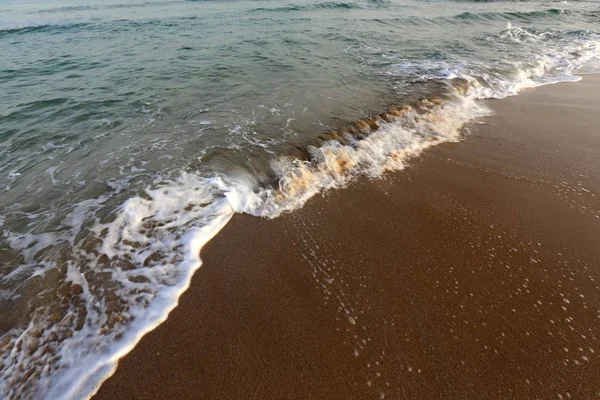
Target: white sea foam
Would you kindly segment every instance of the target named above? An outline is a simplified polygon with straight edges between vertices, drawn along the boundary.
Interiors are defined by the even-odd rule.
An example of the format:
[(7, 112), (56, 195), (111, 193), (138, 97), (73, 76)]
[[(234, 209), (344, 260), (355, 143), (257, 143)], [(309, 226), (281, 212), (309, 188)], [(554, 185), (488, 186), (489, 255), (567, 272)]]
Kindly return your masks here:
[(278, 177), (278, 187), (254, 189), (257, 185), (249, 175), (225, 192), (227, 199), (236, 212), (272, 218), (279, 216), (282, 212), (300, 208), (305, 202), (316, 194), (324, 190), (343, 187), (359, 175), (375, 178), (388, 171), (404, 169), (407, 159), (418, 155), (426, 148), (443, 142), (459, 140), (460, 129), (465, 123), (485, 114), (487, 110), (468, 97), (458, 97), (439, 106), (432, 106), (427, 113), (421, 113), (414, 109), (410, 109), (400, 118), (392, 122), (380, 122), (379, 128), (364, 139), (359, 140), (348, 138), (349, 143), (345, 145), (333, 139), (318, 147), (310, 146), (308, 150), (310, 155), (310, 160), (301, 160), (289, 157), (281, 157), (273, 161), (272, 166), (273, 173)]
[[(5, 355), (0, 373), (0, 392), (10, 399), (27, 395), (39, 398), (55, 399), (88, 397), (96, 391), (99, 384), (111, 374), (118, 359), (131, 350), (143, 335), (161, 323), (176, 305), (179, 297), (189, 285), (192, 274), (201, 265), (200, 250), (231, 218), (233, 211), (224, 197), (219, 194), (225, 187), (220, 178), (207, 179), (191, 174), (184, 174), (176, 181), (162, 183), (147, 191), (145, 198), (137, 197), (126, 201), (114, 222), (98, 223), (90, 229), (103, 241), (97, 246), (87, 246), (82, 242), (73, 242), (86, 214), (97, 205), (89, 202), (80, 205), (62, 222), (73, 230), (61, 233), (63, 239), (72, 242), (77, 251), (68, 262), (64, 285), (57, 292), (70, 291), (79, 306), (58, 317), (49, 310), (32, 319), (27, 327), (4, 337), (12, 347), (21, 349)], [(22, 267), (3, 277), (4, 282), (40, 266), (35, 254), (60, 241), (56, 233), (43, 234), (11, 235), (9, 241), (10, 247), (21, 250), (25, 261)], [(56, 266), (47, 262), (47, 268), (30, 276), (42, 276)], [(27, 380), (32, 375), (37, 379), (34, 391)], [(77, 314), (78, 309), (85, 309), (84, 314)], [(111, 293), (105, 293), (107, 283)]]
[(394, 64), (389, 71), (390, 75), (408, 76), (421, 81), (462, 78), (469, 81), (470, 87), (468, 95), (477, 99), (499, 99), (515, 95), (526, 89), (554, 83), (579, 81), (582, 77), (575, 75), (584, 67), (591, 68), (596, 71), (600, 70), (600, 37), (587, 31), (580, 35), (575, 31), (569, 35), (551, 31), (538, 32), (514, 26), (508, 21), (506, 29), (499, 34), (486, 38), (495, 43), (505, 43), (518, 46), (523, 54), (520, 58), (512, 60), (506, 59), (494, 63), (471, 60), (438, 61), (434, 60), (412, 61)]
[[(100, 224), (93, 228), (99, 236), (106, 230), (100, 252), (110, 258), (130, 260), (137, 268), (130, 270), (111, 271), (114, 279), (121, 283), (120, 294), (124, 300), (131, 298), (127, 313), (132, 322), (124, 329), (108, 332), (100, 354), (83, 350), (89, 336), (84, 333), (81, 343), (73, 343), (60, 359), (71, 367), (54, 379), (46, 398), (57, 398), (88, 397), (96, 391), (100, 383), (112, 374), (118, 359), (129, 352), (142, 336), (164, 321), (172, 309), (176, 307), (180, 295), (188, 288), (193, 274), (201, 265), (200, 250), (231, 218), (233, 211), (224, 198), (215, 198), (216, 191), (224, 189), (223, 182), (219, 178), (206, 179), (190, 174), (183, 174), (179, 180), (165, 184), (158, 189), (148, 190), (149, 199), (132, 198), (123, 205), (121, 213), (114, 222), (105, 225)], [(69, 271), (70, 282), (84, 286), (85, 278), (74, 268)], [(149, 219), (162, 224), (148, 237), (147, 224)], [(158, 256), (151, 264), (147, 262), (152, 255)], [(86, 366), (83, 371), (73, 366)], [(140, 247), (132, 246), (131, 243), (139, 243)], [(140, 283), (139, 278), (144, 278), (145, 283)], [(144, 301), (138, 300), (141, 293)], [(137, 294), (138, 302), (132, 298)]]

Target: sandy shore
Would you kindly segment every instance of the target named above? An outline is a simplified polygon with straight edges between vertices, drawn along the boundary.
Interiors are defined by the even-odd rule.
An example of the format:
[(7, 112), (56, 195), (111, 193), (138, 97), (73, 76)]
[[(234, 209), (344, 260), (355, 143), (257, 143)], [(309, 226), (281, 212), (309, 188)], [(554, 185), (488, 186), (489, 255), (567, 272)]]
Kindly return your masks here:
[(203, 250), (204, 266), (196, 273), (191, 286), (166, 322), (148, 335), (120, 363), (116, 373), (99, 390), (96, 399), (490, 399), (600, 399), (600, 77), (586, 76), (582, 82), (542, 87), (515, 97), (488, 103), (497, 113), (475, 127), (463, 143), (443, 145), (428, 151), (409, 168), (379, 181), (361, 181), (346, 189), (313, 199), (301, 210), (270, 221), (239, 215)]

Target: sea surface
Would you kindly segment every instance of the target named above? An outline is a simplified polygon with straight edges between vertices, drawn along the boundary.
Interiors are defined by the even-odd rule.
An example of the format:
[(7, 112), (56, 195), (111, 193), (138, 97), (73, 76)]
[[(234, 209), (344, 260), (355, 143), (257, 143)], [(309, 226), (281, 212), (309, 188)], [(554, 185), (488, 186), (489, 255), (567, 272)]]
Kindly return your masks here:
[(167, 318), (201, 262), (199, 251), (237, 212), (271, 218), (300, 207), (312, 196), (332, 188), (342, 188), (360, 175), (376, 178), (388, 171), (400, 170), (425, 148), (442, 142), (460, 140), (465, 128), (489, 112), (480, 99), (505, 97), (542, 84), (580, 80), (579, 74), (600, 72), (600, 3), (595, 1), (524, 1), (378, 0), (319, 1), (305, 0), (128, 1), (120, 0), (0, 0), (0, 398), (88, 398), (113, 371), (117, 362), (147, 333)]

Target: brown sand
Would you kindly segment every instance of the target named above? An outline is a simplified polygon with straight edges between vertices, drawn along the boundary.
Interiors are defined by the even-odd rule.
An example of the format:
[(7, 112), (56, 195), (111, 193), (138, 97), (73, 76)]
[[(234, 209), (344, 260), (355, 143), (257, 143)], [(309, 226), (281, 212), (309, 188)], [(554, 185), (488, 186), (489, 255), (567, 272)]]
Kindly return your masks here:
[(600, 78), (588, 76), (581, 83), (546, 86), (509, 99), (489, 103), (498, 113), (474, 128), (465, 142), (439, 146), (412, 163), (412, 167), (379, 181), (365, 181), (311, 200), (303, 209), (270, 221), (239, 214), (203, 251), (204, 264), (166, 322), (145, 337), (133, 351), (121, 361), (116, 374), (103, 385), (96, 399), (461, 399), (600, 399)]

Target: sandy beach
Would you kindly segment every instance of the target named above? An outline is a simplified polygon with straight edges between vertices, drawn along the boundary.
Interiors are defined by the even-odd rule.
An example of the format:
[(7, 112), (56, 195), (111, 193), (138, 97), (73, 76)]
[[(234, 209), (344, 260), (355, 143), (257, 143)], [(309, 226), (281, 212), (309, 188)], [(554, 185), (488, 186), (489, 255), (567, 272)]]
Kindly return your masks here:
[(581, 82), (540, 87), (506, 99), (487, 102), (496, 113), (469, 127), (462, 142), (437, 146), (410, 162), (410, 167), (379, 180), (361, 180), (342, 190), (330, 191), (309, 201), (303, 209), (269, 220), (238, 214), (202, 251), (203, 265), (167, 321), (150, 333), (120, 362), (115, 375), (105, 382), (94, 399), (593, 399), (600, 395), (600, 76), (585, 76)]

